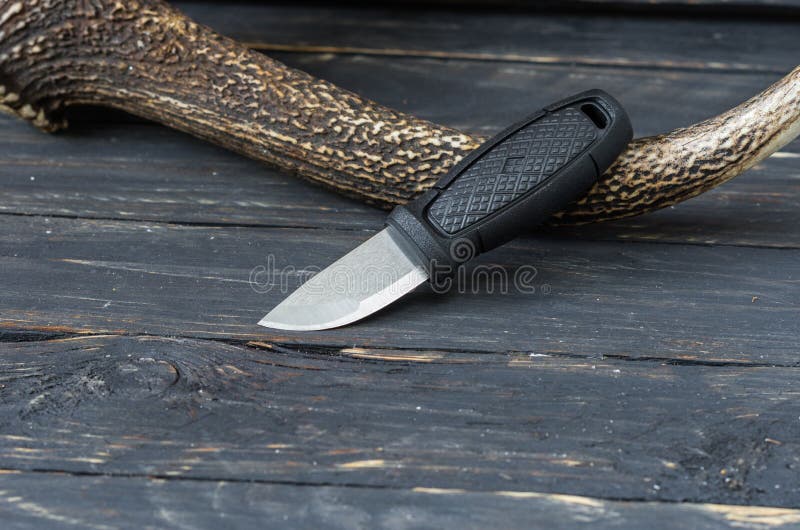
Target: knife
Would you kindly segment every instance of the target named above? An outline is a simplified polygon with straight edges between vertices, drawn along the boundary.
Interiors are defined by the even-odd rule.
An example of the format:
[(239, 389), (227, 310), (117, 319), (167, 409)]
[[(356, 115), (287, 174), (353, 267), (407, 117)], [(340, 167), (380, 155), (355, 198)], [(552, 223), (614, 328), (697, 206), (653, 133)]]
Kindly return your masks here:
[(581, 197), (615, 160), (632, 139), (632, 128), (624, 109), (612, 96), (600, 90), (589, 90), (550, 105), (507, 128), (468, 155), (422, 196), (391, 211), (383, 230), (307, 281), (264, 317), (259, 324), (265, 327), (288, 330), (322, 330), (346, 325), (372, 314), (427, 281), (438, 287), (445, 285), (467, 261), (510, 240), (546, 220), (553, 214)]

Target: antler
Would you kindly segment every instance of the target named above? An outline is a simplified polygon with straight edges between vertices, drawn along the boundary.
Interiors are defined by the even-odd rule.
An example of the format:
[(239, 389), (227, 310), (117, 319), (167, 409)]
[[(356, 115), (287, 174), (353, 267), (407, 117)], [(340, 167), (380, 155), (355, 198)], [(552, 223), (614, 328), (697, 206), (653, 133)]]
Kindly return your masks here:
[[(386, 108), (303, 72), (295, 70), (197, 24), (160, 0), (118, 2), (111, 0), (0, 0), (0, 107), (50, 132), (65, 126), (63, 111), (69, 105), (88, 103), (118, 108), (187, 132), (246, 155), (276, 165), (373, 204), (390, 206), (407, 201), (429, 187), (484, 139)], [(586, 197), (553, 220), (559, 223), (583, 223), (637, 215), (685, 200), (738, 175), (800, 134), (800, 67), (758, 96), (720, 116), (665, 135), (636, 140)]]

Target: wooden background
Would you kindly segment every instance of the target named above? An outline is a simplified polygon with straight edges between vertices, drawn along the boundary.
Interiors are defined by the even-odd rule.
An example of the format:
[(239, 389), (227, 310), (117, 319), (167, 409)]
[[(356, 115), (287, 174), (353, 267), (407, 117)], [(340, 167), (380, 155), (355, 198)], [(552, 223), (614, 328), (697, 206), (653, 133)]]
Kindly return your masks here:
[[(0, 117), (0, 513), (3, 528), (223, 528), (232, 527), (557, 528), (800, 528), (800, 143), (795, 142), (742, 177), (683, 205), (629, 221), (531, 234), (479, 259), (513, 271), (523, 265), (535, 265), (537, 294), (495, 293), (484, 282), (442, 297), (422, 290), (359, 324), (332, 331), (293, 333), (270, 331), (254, 324), (286, 295), (277, 288), (260, 294), (249, 285), (250, 271), (274, 256), (276, 267), (325, 266), (382, 227), (383, 213), (165, 128), (110, 111), (89, 108), (72, 111), (70, 130), (51, 137), (7, 116)], [(568, 93), (599, 86), (617, 96), (629, 111), (638, 136), (668, 131), (727, 109), (771, 84), (800, 61), (800, 1), (646, 2), (506, 3), (505, 9), (466, 8), (442, 1), (433, 9), (401, 1), (383, 8), (176, 1), (190, 16), (279, 59), (378, 101), (441, 123), (487, 134)]]

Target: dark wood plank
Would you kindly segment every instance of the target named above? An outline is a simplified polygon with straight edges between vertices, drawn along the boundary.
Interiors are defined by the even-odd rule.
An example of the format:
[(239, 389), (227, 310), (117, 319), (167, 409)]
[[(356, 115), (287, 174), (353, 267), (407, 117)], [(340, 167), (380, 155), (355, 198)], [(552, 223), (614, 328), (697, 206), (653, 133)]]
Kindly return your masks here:
[(800, 409), (796, 389), (799, 368), (679, 366), (650, 361), (592, 360), (545, 356), (372, 350), (352, 348), (325, 351), (263, 343), (248, 347), (207, 341), (145, 337), (88, 337), (62, 340), (0, 344), (0, 424), (0, 468), (27, 471), (46, 470), (105, 475), (145, 475), (164, 479), (225, 480), (408, 489), (418, 487), (488, 491), (511, 490), (583, 495), (598, 498), (796, 506), (800, 487), (796, 479), (800, 444)]
[[(352, 201), (297, 178), (163, 128), (148, 126), (109, 124), (100, 127), (83, 125), (67, 134), (45, 137), (21, 123), (0, 120), (5, 131), (0, 168), (0, 212), (10, 214), (150, 221), (185, 224), (300, 227), (345, 230), (375, 230), (382, 225), (385, 212)], [(642, 241), (793, 248), (800, 248), (800, 196), (797, 176), (800, 159), (797, 141), (786, 150), (733, 181), (709, 193), (675, 207), (630, 220), (599, 225), (556, 230), (551, 233), (577, 239)], [(147, 169), (143, 169), (142, 156), (147, 157)]]
[[(800, 4), (797, 0), (568, 0), (565, 4), (602, 10), (607, 9), (618, 9), (631, 10), (642, 13), (661, 12), (666, 12), (687, 14), (694, 13), (705, 13), (721, 17), (742, 15), (759, 16), (767, 16), (773, 14), (796, 15)], [(518, 0), (517, 5), (533, 7), (538, 4), (538, 0)], [(442, 0), (446, 2), (451, 0)]]
[[(209, 224), (318, 227), (342, 229), (374, 229), (382, 223), (382, 213), (344, 199), (295, 178), (162, 129), (139, 124), (80, 123), (64, 134), (49, 137), (9, 118), (0, 118), (3, 142), (0, 146), (0, 212)], [(406, 59), (387, 61), (372, 57), (286, 56), (300, 66), (349, 86), (366, 95), (425, 117), (489, 134), (515, 118), (566, 93), (600, 85), (621, 96), (642, 133), (667, 130), (699, 120), (736, 104), (769, 83), (769, 76), (742, 75), (552, 67)], [(714, 192), (671, 210), (631, 221), (595, 228), (582, 227), (569, 233), (587, 239), (651, 240), (797, 248), (800, 244), (800, 215), (797, 174), (799, 143), (794, 143), (776, 158)], [(528, 92), (532, 85), (540, 86), (533, 102)]]
[[(4, 233), (0, 234), (0, 258), (4, 279), (2, 327), (27, 330), (61, 326), (68, 329), (262, 340), (340, 347), (361, 346), (461, 349), (479, 351), (519, 351), (586, 356), (612, 356), (796, 365), (800, 304), (796, 296), (800, 265), (797, 250), (578, 241), (555, 237), (523, 238), (480, 258), (474, 265), (491, 266), (508, 277), (507, 294), (501, 293), (502, 283), (468, 275), (460, 286), (462, 293), (437, 294), (421, 290), (355, 326), (320, 332), (292, 333), (271, 331), (254, 324), (305, 279), (300, 271), (329, 264), (365, 239), (369, 232), (229, 227), (180, 226), (150, 223), (6, 216)], [(276, 279), (266, 293), (255, 292), (249, 280), (253, 268), (270, 264)], [(514, 289), (514, 274), (533, 265), (537, 274), (527, 281), (536, 293), (528, 294)]]
[(61, 216), (103, 219), (125, 219), (193, 224), (318, 227), (353, 230), (377, 227), (386, 213), (345, 198), (288, 174), (160, 126), (125, 123), (81, 123), (63, 134), (46, 135), (19, 121), (2, 116), (0, 126), (0, 213)]
[(798, 20), (793, 18), (758, 19), (724, 18), (717, 16), (634, 16), (617, 13), (576, 13), (568, 8), (562, 13), (508, 11), (503, 9), (470, 10), (369, 7), (239, 4), (233, 10), (222, 4), (196, 1), (175, 3), (188, 15), (222, 33), (266, 51), (286, 50), (368, 54), (389, 57), (421, 57), (521, 63), (647, 67), (733, 71), (757, 71), (782, 72), (797, 65), (795, 50), (800, 40), (797, 30)]
[(286, 485), (216, 481), (170, 481), (141, 477), (78, 477), (56, 474), (29, 474), (14, 473), (3, 476), (0, 510), (6, 528), (23, 530), (55, 525), (66, 527), (101, 528), (113, 527), (218, 529), (223, 528), (325, 528), (346, 530), (384, 528), (424, 529), (435, 528), (486, 529), (501, 523), (504, 529), (539, 528), (553, 530), (581, 528), (622, 530), (689, 528), (700, 530), (731, 528), (758, 530), (785, 528), (800, 521), (800, 512), (788, 509), (706, 504), (676, 504), (606, 501), (591, 498), (515, 491), (483, 492), (425, 489), (383, 490), (337, 487), (302, 487)]
[[(731, 7), (752, 7), (755, 12), (764, 11), (769, 12), (767, 8), (774, 7), (787, 7), (789, 8), (800, 7), (800, 3), (796, 0), (575, 0), (575, 3), (594, 4), (599, 6), (608, 5), (632, 6), (636, 5), (677, 7), (684, 6), (688, 8), (706, 7), (716, 8), (714, 12), (721, 16), (724, 16), (724, 9)], [(530, 3), (535, 5), (536, 0), (532, 0)]]

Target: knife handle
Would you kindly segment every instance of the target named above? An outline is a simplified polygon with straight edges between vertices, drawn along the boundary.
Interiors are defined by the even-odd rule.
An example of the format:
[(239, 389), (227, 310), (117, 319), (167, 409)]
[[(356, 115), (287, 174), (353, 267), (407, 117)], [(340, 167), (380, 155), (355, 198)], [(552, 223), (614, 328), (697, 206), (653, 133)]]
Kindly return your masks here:
[(386, 223), (396, 229), (402, 243), (428, 266), (430, 277), (454, 274), (458, 266), (479, 254), (501, 245), (546, 220), (553, 214), (581, 197), (616, 159), (631, 140), (633, 135), (630, 121), (621, 105), (611, 96), (600, 90), (589, 90), (550, 105), (506, 129), (485, 143), (465, 158), (427, 192), (408, 204), (395, 207)]

